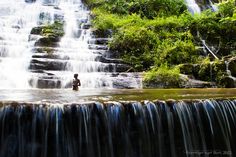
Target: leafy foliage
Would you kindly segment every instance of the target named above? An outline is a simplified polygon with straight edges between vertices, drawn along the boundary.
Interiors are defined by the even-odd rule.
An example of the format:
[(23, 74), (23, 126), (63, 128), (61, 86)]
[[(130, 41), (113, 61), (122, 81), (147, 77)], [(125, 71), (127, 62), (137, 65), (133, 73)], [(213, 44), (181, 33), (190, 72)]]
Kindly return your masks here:
[(185, 4), (183, 0), (132, 0), (97, 0), (99, 1), (93, 0), (84, 0), (84, 1), (88, 6), (93, 8), (96, 7), (100, 7), (103, 9), (108, 11), (109, 13), (122, 15), (129, 14), (138, 14), (142, 16), (140, 17), (145, 17), (151, 19), (158, 16), (176, 15), (180, 15), (182, 13), (187, 9)]
[(180, 87), (181, 85), (182, 80), (180, 78), (180, 72), (178, 68), (177, 67), (173, 68), (168, 67), (167, 64), (163, 64), (158, 68), (154, 68), (146, 73), (144, 77), (144, 83), (147, 84), (154, 84), (161, 85), (161, 87)]
[[(179, 64), (188, 63), (194, 63), (201, 62), (201, 59), (207, 56), (202, 57), (205, 53), (202, 48), (202, 40), (204, 40), (211, 45), (210, 46), (214, 47), (213, 51), (219, 56), (223, 55), (234, 54), (236, 47), (236, 13), (235, 0), (224, 1), (218, 5), (218, 11), (214, 12), (207, 10), (200, 14), (192, 15), (188, 12), (183, 0), (127, 0), (129, 1), (122, 0), (85, 0), (88, 6), (92, 8), (94, 17), (93, 22), (96, 29), (102, 32), (110, 29), (113, 33), (113, 39), (109, 44), (111, 50), (119, 53), (119, 56), (132, 65), (137, 71), (149, 70), (148, 75), (154, 76), (161, 73), (160, 70), (168, 74), (168, 68), (173, 67)], [(198, 72), (200, 76), (209, 70), (209, 64), (202, 64), (202, 73)], [(208, 78), (201, 78), (204, 80), (211, 80)], [(146, 77), (147, 80), (152, 78), (150, 77)], [(162, 67), (164, 62), (166, 66)]]

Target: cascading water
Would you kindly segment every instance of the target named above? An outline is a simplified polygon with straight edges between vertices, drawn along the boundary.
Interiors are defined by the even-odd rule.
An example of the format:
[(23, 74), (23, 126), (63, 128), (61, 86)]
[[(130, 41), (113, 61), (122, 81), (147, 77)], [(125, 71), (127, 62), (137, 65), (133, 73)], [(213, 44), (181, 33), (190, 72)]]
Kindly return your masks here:
[[(60, 14), (65, 22), (65, 34), (62, 38), (60, 42), (58, 47), (54, 48), (49, 48), (52, 50), (55, 57), (51, 57), (51, 55), (44, 55), (43, 53), (44, 57), (39, 57), (39, 54), (33, 55), (34, 61), (39, 62), (53, 66), (41, 69), (40, 73), (36, 73), (36, 77), (35, 77), (30, 81), (35, 82), (33, 85), (34, 87), (53, 88), (62, 88), (71, 87), (71, 83), (74, 73), (79, 73), (79, 77), (81, 81), (82, 88), (100, 88), (104, 87), (113, 88), (123, 88), (122, 85), (126, 83), (125, 87), (132, 88), (141, 88), (141, 77), (126, 73), (123, 75), (116, 72), (125, 72), (129, 66), (124, 64), (120, 64), (115, 60), (105, 57), (108, 52), (106, 44), (108, 38), (94, 38), (92, 32), (90, 28), (90, 14), (86, 7), (82, 4), (81, 0), (69, 0), (71, 1), (63, 0), (58, 0), (51, 3), (48, 7), (54, 9), (59, 10)], [(119, 69), (120, 65), (124, 67), (124, 71)], [(95, 42), (100, 42), (103, 41), (100, 45)]]
[[(100, 88), (104, 87), (113, 88), (141, 88), (141, 78), (139, 74), (131, 74), (125, 72), (131, 67), (119, 60), (113, 59), (107, 57), (108, 50), (106, 44), (109, 38), (94, 38), (90, 25), (89, 12), (80, 0), (30, 0), (18, 2), (11, 0), (4, 0), (4, 2), (0, 2), (0, 30), (0, 54), (1, 60), (0, 65), (1, 69), (0, 76), (0, 82), (1, 88), (62, 88), (71, 87), (71, 83), (74, 73), (78, 73), (82, 83), (82, 88)], [(65, 33), (58, 45), (50, 47), (38, 45), (37, 42), (42, 36), (31, 34), (32, 28), (43, 25), (53, 24), (57, 20), (65, 22)]]
[(152, 102), (146, 101), (144, 103), (134, 102), (126, 102), (122, 103), (116, 102), (110, 102), (103, 104), (97, 102), (84, 104), (53, 105), (47, 104), (5, 103), (0, 109), (0, 156), (3, 157), (98, 157), (190, 157), (214, 157), (218, 156), (223, 157), (232, 157), (236, 155), (236, 100), (199, 100), (197, 101), (167, 101), (169, 102), (161, 101)]
[[(25, 2), (12, 0), (0, 1), (0, 88), (29, 88), (28, 81), (30, 76), (27, 71), (31, 55), (31, 48), (34, 43), (28, 41), (28, 36), (30, 32), (32, 27), (36, 25), (37, 21), (37, 12), (39, 9), (37, 3), (33, 4), (26, 4)], [(35, 10), (32, 13), (31, 10)]]
[(231, 74), (231, 71), (229, 69), (229, 61), (225, 61), (226, 68), (226, 72), (229, 76), (233, 76)]
[(201, 10), (197, 3), (196, 4), (195, 0), (185, 0), (186, 2), (186, 4), (189, 10), (192, 14), (197, 14), (201, 13)]
[(114, 69), (110, 72), (115, 72), (115, 65), (111, 64), (103, 63), (95, 60), (101, 55), (95, 53), (89, 49), (89, 43), (91, 39), (91, 30), (87, 28), (90, 24), (89, 17), (89, 12), (82, 4), (80, 0), (72, 3), (69, 1), (61, 2), (59, 6), (64, 14), (64, 19), (66, 22), (65, 35), (62, 39), (60, 43), (60, 48), (63, 53), (63, 55), (68, 54), (69, 58), (67, 70), (70, 72), (64, 73), (66, 72), (61, 73), (64, 82), (62, 86), (66, 86), (67, 84), (71, 82), (71, 76), (75, 73), (79, 72), (79, 76), (82, 81), (82, 87), (91, 87), (89, 88), (103, 87), (103, 86), (112, 88), (113, 87), (111, 78), (108, 73), (106, 75), (104, 68), (110, 65)]
[(214, 4), (213, 3), (211, 0), (209, 0), (210, 5), (212, 9), (212, 11), (216, 12), (217, 10), (218, 12), (218, 7)]

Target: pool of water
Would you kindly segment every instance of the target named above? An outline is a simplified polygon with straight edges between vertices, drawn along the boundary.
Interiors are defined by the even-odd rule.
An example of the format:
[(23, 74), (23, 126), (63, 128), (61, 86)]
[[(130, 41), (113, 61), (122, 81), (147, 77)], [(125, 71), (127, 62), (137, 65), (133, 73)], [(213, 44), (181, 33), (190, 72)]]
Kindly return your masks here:
[(100, 102), (109, 101), (131, 101), (154, 100), (164, 100), (173, 99), (177, 100), (182, 99), (197, 99), (220, 98), (236, 98), (236, 89), (213, 88), (207, 89), (203, 89), (82, 89), (79, 91), (73, 91), (70, 89), (28, 89), (16, 90), (8, 89), (0, 90), (0, 101), (13, 101), (36, 102), (41, 102), (64, 103), (82, 102), (89, 101), (102, 101)]

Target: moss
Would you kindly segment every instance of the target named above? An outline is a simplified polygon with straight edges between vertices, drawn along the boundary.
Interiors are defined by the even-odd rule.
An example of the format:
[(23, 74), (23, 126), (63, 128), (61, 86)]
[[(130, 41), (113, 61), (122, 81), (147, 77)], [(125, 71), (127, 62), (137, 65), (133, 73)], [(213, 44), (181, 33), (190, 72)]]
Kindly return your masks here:
[(42, 26), (42, 30), (40, 34), (43, 36), (47, 37), (52, 36), (57, 37), (61, 37), (63, 36), (65, 32), (64, 31), (64, 23), (59, 21), (55, 21), (53, 24), (45, 26)]

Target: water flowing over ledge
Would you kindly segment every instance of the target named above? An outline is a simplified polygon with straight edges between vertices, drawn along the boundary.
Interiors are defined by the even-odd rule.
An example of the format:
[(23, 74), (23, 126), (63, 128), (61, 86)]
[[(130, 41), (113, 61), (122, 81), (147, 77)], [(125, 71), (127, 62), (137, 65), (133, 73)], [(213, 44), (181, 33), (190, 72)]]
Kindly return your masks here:
[(98, 102), (88, 103), (60, 105), (56, 105), (18, 103), (6, 103), (0, 109), (0, 125), (1, 129), (0, 138), (0, 156), (5, 157), (109, 157), (154, 157), (158, 156), (163, 157), (212, 156), (236, 156), (236, 100), (199, 100), (197, 101), (144, 101), (143, 103), (137, 102), (108, 102), (103, 104)]

